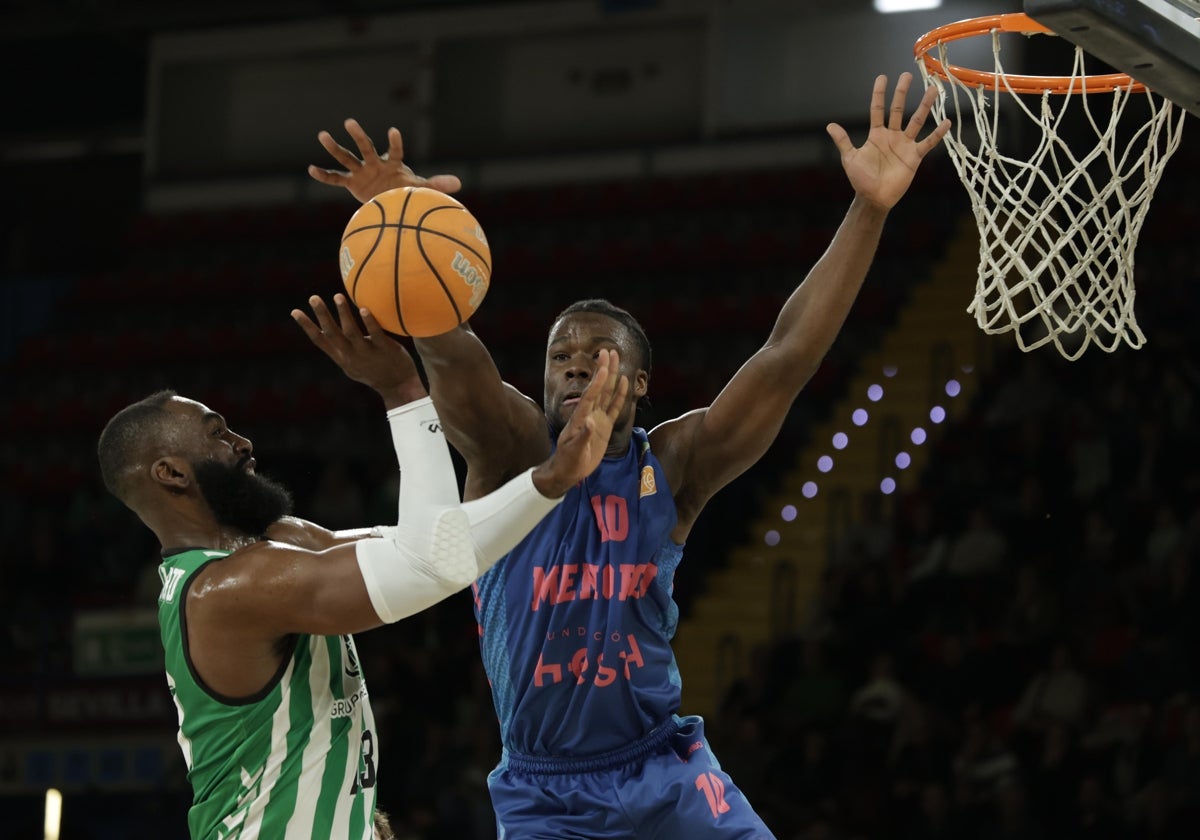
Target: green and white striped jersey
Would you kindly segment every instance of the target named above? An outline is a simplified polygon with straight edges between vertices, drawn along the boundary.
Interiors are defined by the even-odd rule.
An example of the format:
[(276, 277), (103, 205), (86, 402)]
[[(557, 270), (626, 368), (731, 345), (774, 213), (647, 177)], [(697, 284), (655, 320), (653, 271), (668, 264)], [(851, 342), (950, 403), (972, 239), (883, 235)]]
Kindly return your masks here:
[(201, 568), (230, 554), (224, 551), (194, 549), (168, 555), (158, 569), (163, 582), (159, 600), (159, 619), (168, 685), (179, 715), (178, 734), (194, 795), (188, 819), (192, 840), (372, 840), (378, 749), (367, 689), (351, 637), (298, 635), (276, 678), (255, 697), (233, 700), (213, 694), (198, 682), (188, 653), (186, 616), (182, 608), (192, 579)]

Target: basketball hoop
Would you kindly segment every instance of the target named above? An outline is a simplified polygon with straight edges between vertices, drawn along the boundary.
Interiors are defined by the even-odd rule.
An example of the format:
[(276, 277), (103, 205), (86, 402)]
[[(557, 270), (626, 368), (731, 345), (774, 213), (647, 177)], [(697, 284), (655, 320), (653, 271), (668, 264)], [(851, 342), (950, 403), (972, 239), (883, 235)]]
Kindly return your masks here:
[[(1136, 349), (1146, 342), (1134, 315), (1134, 251), (1149, 205), (1166, 164), (1181, 142), (1185, 112), (1125, 74), (1086, 75), (1083, 50), (1077, 46), (1070, 76), (1026, 76), (1006, 73), (1001, 62), (1001, 34), (1055, 34), (1023, 13), (971, 18), (934, 29), (917, 40), (914, 50), (923, 78), (941, 91), (933, 110), (938, 122), (953, 108), (954, 130), (944, 139), (956, 170), (968, 190), (980, 236), (980, 259), (974, 300), (968, 308), (985, 334), (1014, 332), (1019, 347), (1026, 352), (1052, 342), (1066, 359), (1077, 360), (1091, 343), (1110, 353), (1124, 343)], [(990, 73), (957, 66), (947, 60), (947, 45), (960, 39), (991, 35), (994, 67)], [(1022, 158), (1000, 149), (1001, 103), (1007, 116), (1016, 107), (1035, 134), (1033, 151)], [(1097, 141), (1091, 149), (1073, 150), (1065, 136), (1067, 114), (1074, 105)], [(1121, 121), (1131, 100), (1144, 101), (1149, 114)], [(1111, 108), (1106, 120), (1095, 104), (1100, 94), (1111, 94)], [(973, 126), (979, 138), (971, 140), (966, 126)]]

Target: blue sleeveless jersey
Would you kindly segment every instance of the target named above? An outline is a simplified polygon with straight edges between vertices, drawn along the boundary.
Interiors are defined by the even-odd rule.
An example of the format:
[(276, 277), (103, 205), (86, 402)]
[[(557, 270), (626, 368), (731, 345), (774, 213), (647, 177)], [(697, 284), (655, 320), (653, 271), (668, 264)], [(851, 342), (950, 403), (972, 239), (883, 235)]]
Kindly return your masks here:
[(671, 597), (673, 578), (684, 548), (669, 539), (677, 518), (673, 497), (644, 430), (636, 427), (624, 457), (605, 458), (597, 470), (569, 494), (510, 554), (481, 577), (475, 586), (475, 605), (483, 656), (506, 750), (533, 756), (584, 756), (609, 751), (639, 739), (674, 713), (680, 704), (680, 678), (670, 645), (678, 620), (678, 609)]

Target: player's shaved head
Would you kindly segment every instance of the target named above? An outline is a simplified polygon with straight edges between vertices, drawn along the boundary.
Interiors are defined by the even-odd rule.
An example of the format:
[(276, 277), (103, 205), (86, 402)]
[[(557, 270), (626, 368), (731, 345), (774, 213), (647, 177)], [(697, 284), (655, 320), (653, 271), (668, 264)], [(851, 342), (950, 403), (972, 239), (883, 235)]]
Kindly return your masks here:
[(111, 418), (98, 438), (97, 451), (103, 482), (108, 490), (125, 504), (129, 504), (133, 478), (151, 446), (161, 440), (165, 425), (170, 419), (166, 406), (178, 394), (172, 390), (160, 390), (124, 408)]

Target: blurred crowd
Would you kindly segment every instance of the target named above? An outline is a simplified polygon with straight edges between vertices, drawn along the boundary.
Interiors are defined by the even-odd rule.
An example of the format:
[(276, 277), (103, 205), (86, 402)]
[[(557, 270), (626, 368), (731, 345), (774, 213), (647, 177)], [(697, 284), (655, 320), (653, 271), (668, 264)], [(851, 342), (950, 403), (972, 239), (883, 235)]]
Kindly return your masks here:
[(825, 572), (821, 594), (801, 632), (756, 652), (745, 675), (726, 695), (713, 741), (729, 770), (759, 799), (784, 837), (823, 838), (1173, 838), (1194, 837), (1200, 828), (1200, 587), (1195, 565), (1200, 543), (1200, 469), (1187, 444), (1198, 416), (1195, 385), (1184, 386), (1170, 358), (1150, 350), (1068, 364), (1030, 355), (996, 370), (967, 422), (952, 427), (936, 449), (920, 490), (895, 500), (893, 510), (864, 502), (865, 515), (846, 532)]

